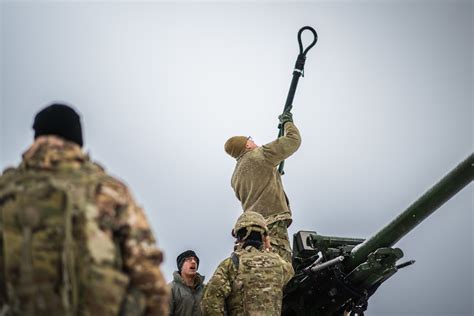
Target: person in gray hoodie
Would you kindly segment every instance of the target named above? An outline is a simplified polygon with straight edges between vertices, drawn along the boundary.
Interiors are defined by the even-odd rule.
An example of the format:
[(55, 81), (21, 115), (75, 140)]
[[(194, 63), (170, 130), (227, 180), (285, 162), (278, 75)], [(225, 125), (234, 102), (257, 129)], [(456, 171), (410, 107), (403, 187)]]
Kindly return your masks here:
[(178, 271), (173, 272), (173, 281), (169, 283), (172, 293), (170, 301), (169, 315), (178, 316), (198, 316), (202, 315), (200, 305), (204, 287), (204, 276), (203, 276), (197, 272), (199, 265), (199, 259), (195, 252), (191, 250), (187, 250), (177, 256), (177, 265)]

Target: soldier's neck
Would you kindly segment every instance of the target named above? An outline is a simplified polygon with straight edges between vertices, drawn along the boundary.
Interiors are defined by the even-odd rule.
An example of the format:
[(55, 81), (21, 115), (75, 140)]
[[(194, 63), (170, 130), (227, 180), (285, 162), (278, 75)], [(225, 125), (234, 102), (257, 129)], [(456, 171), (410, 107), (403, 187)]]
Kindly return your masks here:
[(261, 250), (263, 246), (263, 243), (261, 241), (257, 241), (249, 240), (250, 241), (245, 241), (243, 245), (243, 248), (246, 248), (247, 246), (251, 246), (259, 250)]

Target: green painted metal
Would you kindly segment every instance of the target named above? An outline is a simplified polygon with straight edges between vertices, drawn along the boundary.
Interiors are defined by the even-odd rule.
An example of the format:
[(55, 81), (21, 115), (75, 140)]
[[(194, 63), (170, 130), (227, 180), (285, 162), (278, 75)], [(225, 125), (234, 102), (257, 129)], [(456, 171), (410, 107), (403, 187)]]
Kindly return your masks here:
[(392, 248), (394, 244), (419, 224), (448, 200), (471, 182), (474, 177), (474, 153), (462, 162), (389, 224), (384, 227), (368, 239), (322, 236), (313, 231), (300, 231), (294, 235), (293, 258), (293, 264), (296, 274), (285, 289), (283, 303), (282, 316), (301, 316), (314, 315), (329, 316), (342, 315), (344, 310), (349, 310), (358, 315), (362, 315), (367, 309), (369, 299), (378, 289), (380, 285), (395, 274), (403, 267), (413, 264), (413, 260), (398, 264), (397, 263), (403, 256), (403, 250), (396, 248)]
[(361, 264), (348, 275), (347, 278), (352, 284), (365, 288), (370, 288), (375, 285), (384, 281), (397, 272), (397, 268), (395, 267), (396, 261), (403, 257), (403, 251), (398, 248), (379, 248), (368, 256), (365, 262)]
[(309, 237), (310, 242), (312, 247), (321, 250), (329, 248), (334, 248), (342, 246), (351, 245), (357, 245), (362, 243), (365, 239), (358, 238), (340, 237), (328, 236), (324, 236), (316, 234), (311, 234)]
[(474, 154), (471, 154), (462, 162), (422, 196), (391, 222), (361, 244), (354, 248), (350, 256), (345, 262), (344, 266), (346, 271), (351, 271), (366, 260), (367, 256), (379, 248), (388, 247), (392, 246), (421, 222), (435, 211), (448, 200), (471, 182), (474, 176), (473, 168), (474, 160)]

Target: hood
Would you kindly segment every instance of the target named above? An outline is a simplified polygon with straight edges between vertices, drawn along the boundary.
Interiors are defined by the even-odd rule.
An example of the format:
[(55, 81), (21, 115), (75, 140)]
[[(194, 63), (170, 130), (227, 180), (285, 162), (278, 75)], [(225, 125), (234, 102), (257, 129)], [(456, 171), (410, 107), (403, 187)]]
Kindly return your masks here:
[[(196, 288), (203, 285), (205, 278), (206, 277), (202, 275), (198, 273), (197, 272), (195, 279), (195, 284), (194, 288)], [(177, 283), (182, 284), (186, 286), (183, 279), (178, 271), (175, 271), (173, 274), (173, 281)]]

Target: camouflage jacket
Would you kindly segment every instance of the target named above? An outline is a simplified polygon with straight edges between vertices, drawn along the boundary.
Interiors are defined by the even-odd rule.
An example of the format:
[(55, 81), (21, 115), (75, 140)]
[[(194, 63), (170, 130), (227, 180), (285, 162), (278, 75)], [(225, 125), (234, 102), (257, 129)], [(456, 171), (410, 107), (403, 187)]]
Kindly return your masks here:
[(231, 181), (231, 185), (234, 190), (237, 197), (241, 202), (244, 211), (253, 211), (262, 214), (267, 221), (267, 225), (280, 220), (287, 220), (291, 225), (291, 212), (288, 199), (284, 191), (280, 175), (276, 167), (284, 160), (293, 154), (299, 148), (301, 141), (300, 135), (298, 129), (291, 121), (284, 125), (285, 135), (272, 142), (247, 152), (238, 159)]
[(178, 271), (173, 272), (173, 281), (169, 285), (171, 289), (170, 311), (168, 315), (181, 316), (201, 316), (201, 311), (200, 304), (202, 297), (204, 286), (204, 277), (198, 273), (195, 278), (195, 283), (193, 288), (186, 285)]
[[(89, 298), (77, 297), (75, 313), (83, 314), (86, 309), (88, 314), (112, 315), (117, 311), (109, 308), (107, 298), (118, 300), (118, 306), (128, 298), (127, 293), (114, 291), (113, 286), (104, 289), (107, 279), (93, 280), (81, 283), (81, 271), (86, 271), (80, 266), (92, 262), (97, 263), (96, 268), (91, 275), (101, 275), (101, 264), (112, 272), (102, 275), (114, 277), (125, 290), (134, 288), (147, 315), (166, 315), (168, 311), (169, 290), (159, 267), (162, 260), (162, 253), (155, 245), (155, 240), (142, 208), (137, 205), (126, 186), (121, 182), (107, 175), (102, 167), (92, 162), (78, 145), (53, 136), (43, 136), (36, 139), (32, 146), (23, 154), (23, 159), (19, 167), (7, 169), (0, 178), (0, 194), (6, 190), (13, 182), (20, 183), (23, 176), (37, 174), (55, 180), (59, 178), (66, 183), (75, 181), (77, 190), (77, 179), (90, 177), (99, 180), (83, 185), (88, 187), (67, 194), (74, 195), (82, 195), (76, 192), (90, 192), (92, 208), (76, 210), (72, 219), (73, 233), (78, 220), (91, 220), (86, 229), (95, 231), (86, 245), (72, 241), (68, 254), (72, 251), (76, 267), (67, 279), (77, 279), (78, 294)], [(4, 249), (9, 239), (14, 241), (16, 225), (11, 219), (17, 217), (15, 209), (9, 206), (9, 201), (0, 196), (0, 268), (17, 269), (6, 265)], [(30, 279), (43, 285), (29, 288), (38, 292), (34, 304), (40, 304), (41, 288), (61, 281), (65, 275), (56, 276), (60, 271), (45, 270), (45, 263), (41, 266), (34, 260)], [(46, 252), (51, 253), (57, 245), (52, 243), (46, 248), (52, 237), (50, 229), (49, 235), (33, 232), (31, 247), (34, 255), (40, 260)], [(13, 271), (5, 271), (5, 274), (0, 273), (2, 304), (11, 304), (10, 300), (14, 300), (16, 279), (7, 275)], [(46, 310), (57, 301), (60, 307), (66, 298), (53, 290), (42, 304)], [(90, 247), (88, 261), (81, 261), (81, 249)], [(87, 293), (98, 293), (102, 300), (95, 298)], [(61, 258), (54, 254), (54, 260), (61, 262)], [(122, 297), (114, 298), (115, 293), (120, 293)], [(28, 187), (28, 182), (19, 187)], [(43, 216), (48, 209), (43, 207)], [(21, 195), (12, 199), (22, 199)], [(95, 306), (91, 309), (83, 306)], [(45, 218), (43, 225), (48, 224)], [(23, 282), (28, 279), (23, 276)]]
[(267, 250), (260, 250), (250, 246), (236, 250), (231, 256), (220, 263), (211, 279), (206, 286), (201, 304), (203, 315), (215, 316), (219, 315), (240, 316), (258, 315), (265, 316), (281, 315), (282, 289), (286, 285), (293, 275), (293, 270), (290, 264), (277, 255)]

